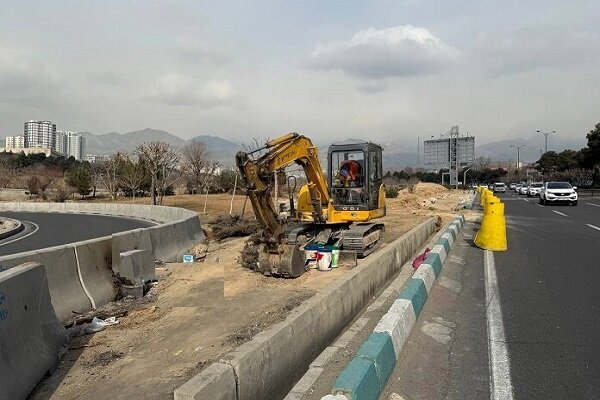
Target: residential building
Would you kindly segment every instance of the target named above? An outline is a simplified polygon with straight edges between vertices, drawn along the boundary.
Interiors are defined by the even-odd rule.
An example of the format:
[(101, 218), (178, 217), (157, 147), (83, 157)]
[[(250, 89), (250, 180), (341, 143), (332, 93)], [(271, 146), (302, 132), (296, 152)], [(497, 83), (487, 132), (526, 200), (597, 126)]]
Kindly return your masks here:
[(89, 162), (90, 163), (99, 163), (111, 160), (109, 155), (86, 154), (83, 158), (84, 160)]
[(69, 157), (73, 156), (76, 160), (81, 160), (84, 158), (85, 142), (85, 138), (81, 134), (77, 132), (67, 131), (56, 131), (56, 146), (55, 148), (57, 152)]
[(31, 120), (24, 123), (24, 147), (30, 148), (33, 147), (41, 147), (54, 150), (56, 147), (56, 124), (54, 124), (50, 121), (37, 121)]
[(5, 138), (5, 148), (24, 148), (25, 146), (25, 140), (24, 136), (10, 136)]

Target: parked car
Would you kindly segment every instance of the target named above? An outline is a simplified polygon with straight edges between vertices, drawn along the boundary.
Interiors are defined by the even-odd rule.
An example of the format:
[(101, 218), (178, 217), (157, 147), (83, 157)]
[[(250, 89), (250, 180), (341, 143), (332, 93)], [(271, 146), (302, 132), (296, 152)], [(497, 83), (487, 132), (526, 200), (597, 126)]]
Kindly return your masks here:
[(521, 192), (520, 191), (520, 189), (522, 185), (523, 184), (519, 183), (515, 185), (514, 190), (517, 193)]
[(576, 191), (577, 187), (571, 186), (571, 184), (567, 182), (546, 182), (543, 186), (540, 192), (540, 204), (545, 205), (555, 203), (568, 203), (577, 207), (578, 199), (578, 195)]
[(528, 184), (523, 184), (520, 188), (519, 190), (519, 194), (522, 195), (526, 195), (528, 191), (529, 186)]
[(494, 183), (493, 188), (493, 192), (496, 193), (500, 192), (505, 193), (506, 191), (506, 185), (507, 184), (499, 182), (501, 183)]
[(544, 184), (542, 183), (544, 182), (534, 182), (529, 186), (527, 194), (528, 197), (539, 196), (539, 194)]
[(513, 182), (509, 184), (509, 188), (510, 190), (514, 190), (517, 185), (517, 183)]

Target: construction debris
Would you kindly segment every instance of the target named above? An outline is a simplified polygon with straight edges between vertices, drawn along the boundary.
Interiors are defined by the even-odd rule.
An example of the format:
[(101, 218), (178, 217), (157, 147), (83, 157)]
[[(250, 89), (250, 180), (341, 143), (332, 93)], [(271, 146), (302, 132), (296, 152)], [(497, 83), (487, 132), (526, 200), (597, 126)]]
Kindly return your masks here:
[(252, 235), (258, 231), (259, 227), (256, 221), (237, 215), (232, 216), (228, 215), (222, 215), (209, 222), (212, 231), (211, 236), (217, 240), (221, 240), (232, 237), (240, 237)]

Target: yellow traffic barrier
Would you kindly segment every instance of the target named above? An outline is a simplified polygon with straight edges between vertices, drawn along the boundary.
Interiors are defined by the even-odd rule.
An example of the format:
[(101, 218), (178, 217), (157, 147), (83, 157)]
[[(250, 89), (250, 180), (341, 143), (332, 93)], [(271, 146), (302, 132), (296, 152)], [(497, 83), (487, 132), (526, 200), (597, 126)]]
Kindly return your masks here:
[(499, 199), (492, 196), (493, 198), (486, 198), (486, 202), (484, 204), (484, 212), (480, 228), (475, 237), (474, 243), (479, 247), (483, 249), (495, 251), (507, 251), (506, 223), (504, 213), (504, 205)]

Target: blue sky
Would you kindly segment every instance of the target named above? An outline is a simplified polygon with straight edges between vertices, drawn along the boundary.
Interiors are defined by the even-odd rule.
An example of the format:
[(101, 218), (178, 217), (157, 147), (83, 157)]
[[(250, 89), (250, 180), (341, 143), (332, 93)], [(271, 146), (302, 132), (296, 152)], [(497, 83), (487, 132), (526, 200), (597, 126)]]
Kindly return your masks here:
[(255, 137), (273, 137), (289, 131), (298, 131), (315, 138), (357, 137), (414, 147), (417, 134), (423, 137), (444, 132), (456, 124), (477, 137), (478, 143), (535, 135), (535, 130), (556, 130), (563, 137), (581, 137), (600, 120), (600, 30), (597, 23), (600, 12), (599, 1), (452, 1), (448, 0), (362, 1), (34, 1), (26, 2), (6, 0), (0, 3), (0, 137), (20, 133), (25, 119), (51, 119), (62, 129), (105, 133), (111, 131), (125, 132), (150, 127), (168, 131), (185, 138), (208, 133), (243, 141)]

